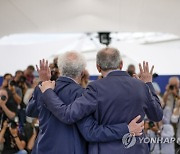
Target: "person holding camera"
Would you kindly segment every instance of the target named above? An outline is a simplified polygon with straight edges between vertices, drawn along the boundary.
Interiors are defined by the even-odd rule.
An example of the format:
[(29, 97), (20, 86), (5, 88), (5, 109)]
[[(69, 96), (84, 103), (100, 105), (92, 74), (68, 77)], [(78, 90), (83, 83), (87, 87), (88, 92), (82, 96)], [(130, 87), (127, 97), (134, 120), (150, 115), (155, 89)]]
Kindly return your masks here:
[[(15, 105), (16, 104), (10, 104), (8, 101), (8, 93), (6, 89), (1, 88), (0, 91), (0, 144), (3, 145), (2, 152), (2, 154), (6, 153), (9, 154), (14, 153), (20, 150), (22, 150), (22, 146), (23, 147), (19, 141), (21, 139), (17, 139), (20, 137), (19, 136), (16, 122), (13, 120), (18, 118), (14, 117), (16, 116), (17, 109)], [(17, 145), (18, 146), (18, 150), (14, 147)], [(16, 139), (14, 138), (18, 138)], [(13, 141), (15, 142), (12, 142)]]
[(24, 72), (24, 77), (26, 78), (26, 82), (29, 88), (30, 86), (31, 88), (31, 86), (33, 83), (34, 75), (33, 74), (35, 70), (34, 66), (30, 65), (29, 65)]
[(174, 109), (177, 105), (177, 101), (180, 97), (179, 90), (179, 85), (180, 83), (179, 78), (174, 76), (174, 77), (169, 78), (169, 82), (167, 86), (166, 85), (166, 90), (164, 94), (163, 99), (166, 107), (167, 106), (171, 109), (172, 113)]
[(26, 154), (28, 153), (24, 150), (26, 145), (25, 138), (23, 135), (18, 132), (18, 125), (13, 121), (7, 121), (7, 120), (3, 122), (3, 127), (0, 133), (0, 140), (2, 144), (3, 142), (4, 146), (4, 147), (2, 151), (2, 154)]
[(8, 93), (8, 102), (12, 104), (16, 104), (16, 106), (20, 105), (22, 101), (22, 92), (20, 88), (16, 86), (16, 84), (12, 77), (12, 75), (10, 76), (9, 74), (7, 77), (7, 74), (5, 74), (3, 79), (2, 88), (6, 89)]
[(33, 123), (32, 121), (31, 125), (26, 125), (28, 126), (24, 128), (26, 128), (25, 131), (26, 129), (27, 144), (27, 150), (30, 154), (31, 153), (35, 143), (35, 141), (39, 132), (39, 120), (36, 118), (34, 118)]
[(18, 70), (15, 72), (15, 76), (13, 81), (15, 81), (15, 86), (19, 87), (21, 90), (23, 95), (23, 97), (26, 92), (28, 88), (28, 86), (26, 82), (26, 77), (25, 77), (23, 72), (24, 71)]

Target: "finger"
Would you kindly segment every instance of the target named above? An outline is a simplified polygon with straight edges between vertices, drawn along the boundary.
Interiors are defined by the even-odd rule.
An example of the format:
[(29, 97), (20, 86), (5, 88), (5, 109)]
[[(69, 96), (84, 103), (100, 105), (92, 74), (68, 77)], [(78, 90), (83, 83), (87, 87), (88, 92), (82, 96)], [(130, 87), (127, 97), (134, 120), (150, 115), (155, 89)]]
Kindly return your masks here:
[(134, 78), (139, 79), (139, 78), (137, 74), (133, 74), (133, 76)]
[(37, 86), (41, 89), (39, 90), (42, 90), (42, 85)]
[(55, 81), (52, 81), (52, 83), (55, 87)]
[(45, 68), (45, 59), (42, 60), (42, 66), (44, 70)]
[(138, 133), (135, 133), (135, 136), (141, 136), (142, 134), (142, 132)]
[(141, 75), (143, 72), (142, 65), (139, 63), (139, 68)]
[(147, 61), (146, 64), (146, 70), (149, 74), (149, 65)]
[(143, 72), (146, 72), (145, 61), (143, 61)]
[(51, 76), (51, 72), (50, 67), (48, 67), (47, 72), (49, 76)]
[(39, 72), (39, 68), (37, 64), (36, 67), (37, 72)]
[(43, 67), (42, 60), (40, 60), (39, 63), (40, 68), (42, 71)]
[(48, 72), (48, 60), (46, 60), (45, 67), (45, 68)]
[(142, 122), (138, 123), (138, 125), (143, 126), (144, 126), (144, 121), (140, 121)]
[(141, 129), (144, 130), (144, 126), (142, 126)]
[(138, 122), (136, 121), (140, 120), (141, 116), (139, 115), (133, 119), (134, 122)]
[(154, 64), (151, 69), (150, 74), (153, 74)]

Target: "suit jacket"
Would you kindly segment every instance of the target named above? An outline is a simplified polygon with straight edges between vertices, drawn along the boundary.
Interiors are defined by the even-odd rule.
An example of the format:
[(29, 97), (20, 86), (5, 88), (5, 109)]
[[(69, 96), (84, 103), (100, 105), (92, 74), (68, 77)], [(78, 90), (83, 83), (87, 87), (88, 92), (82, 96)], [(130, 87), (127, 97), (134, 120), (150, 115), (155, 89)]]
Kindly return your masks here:
[[(98, 124), (109, 125), (120, 123), (128, 123), (135, 117), (140, 114), (143, 120), (145, 114), (151, 120), (157, 122), (161, 120), (163, 116), (163, 112), (158, 98), (151, 83), (146, 83), (146, 84), (139, 80), (133, 78), (129, 76), (126, 72), (122, 71), (113, 71), (104, 78), (90, 83), (86, 90), (81, 97), (77, 98), (72, 104), (67, 105), (63, 103), (63, 101), (58, 98), (52, 89), (46, 90), (42, 95), (43, 102), (45, 107), (49, 109), (60, 121), (68, 123), (72, 123), (94, 112), (94, 116), (98, 122)], [(89, 145), (89, 154), (107, 154), (111, 153), (116, 154), (122, 153), (123, 154), (132, 154), (136, 153), (141, 154), (145, 154), (149, 153), (147, 145), (139, 142), (138, 138), (136, 143), (133, 147), (126, 149), (123, 144), (121, 140), (117, 141), (112, 141), (104, 143), (93, 143)]]
[[(83, 119), (75, 124), (68, 125), (61, 122), (46, 108), (42, 104), (42, 97), (41, 99), (42, 94), (39, 88), (40, 87), (36, 87), (32, 98), (31, 98), (27, 107), (27, 115), (33, 117), (38, 117), (40, 122), (40, 131), (38, 136), (32, 153), (35, 154), (86, 154), (88, 149), (87, 148), (85, 139), (90, 142), (105, 142), (117, 140), (120, 140), (124, 134), (128, 133), (128, 128), (126, 123), (117, 124), (111, 125), (99, 125), (97, 121), (95, 121), (94, 117), (91, 115)], [(55, 92), (58, 96), (58, 97), (62, 99), (65, 104), (67, 105), (74, 101), (74, 100), (82, 95), (84, 89), (82, 88), (71, 79), (64, 77), (60, 77), (56, 83)], [(77, 130), (79, 126), (80, 130)]]

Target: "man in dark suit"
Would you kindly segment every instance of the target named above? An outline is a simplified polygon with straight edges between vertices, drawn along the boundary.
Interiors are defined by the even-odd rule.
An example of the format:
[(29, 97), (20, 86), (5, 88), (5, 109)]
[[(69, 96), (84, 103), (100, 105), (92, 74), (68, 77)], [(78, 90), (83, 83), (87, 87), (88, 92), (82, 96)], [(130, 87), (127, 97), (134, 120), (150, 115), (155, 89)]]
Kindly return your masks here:
[[(121, 71), (123, 65), (120, 54), (118, 50), (113, 48), (105, 48), (97, 53), (97, 66), (98, 70), (104, 78), (90, 83), (85, 91), (82, 96), (76, 99), (72, 104), (66, 105), (59, 98), (53, 90), (55, 83), (48, 81), (42, 83), (41, 90), (43, 92), (42, 97), (43, 102), (45, 107), (53, 113), (57, 118), (63, 122), (67, 123), (71, 123), (75, 122), (92, 113), (98, 122), (98, 124), (106, 124), (129, 123), (133, 118), (140, 114), (143, 120), (146, 114), (150, 120), (157, 122), (161, 120), (163, 116), (162, 109), (158, 98), (153, 88), (152, 83), (152, 77), (153, 67), (149, 73), (149, 68), (148, 63), (143, 62), (143, 69), (140, 64), (140, 77), (144, 82), (131, 77), (126, 73), (128, 72)], [(113, 141), (102, 143), (89, 143), (89, 154), (107, 154), (111, 153), (116, 154), (123, 153), (132, 153), (145, 154), (149, 153), (148, 146), (144, 143), (140, 143), (140, 140), (137, 139), (135, 145), (129, 148), (125, 148), (122, 141)]]
[[(91, 115), (85, 118), (73, 125), (67, 125), (61, 122), (48, 110), (42, 105), (41, 94), (39, 87), (36, 87), (33, 96), (29, 102), (27, 109), (27, 115), (33, 117), (38, 117), (40, 122), (40, 131), (36, 141), (35, 146), (32, 153), (37, 154), (45, 153), (52, 154), (87, 154), (86, 140), (90, 142), (108, 142), (122, 139), (123, 135), (130, 131), (134, 131), (138, 136), (143, 128), (143, 122), (136, 124), (139, 118), (135, 118), (130, 124), (124, 123), (108, 125), (99, 125), (97, 121)], [(83, 92), (83, 88), (78, 84), (80, 82), (82, 74), (85, 69), (85, 61), (81, 55), (77, 53), (73, 52), (69, 52), (59, 57), (59, 65), (61, 76), (57, 79), (55, 91), (59, 98), (61, 98), (67, 105), (74, 101), (77, 98), (81, 96)], [(44, 74), (42, 74), (43, 67), (47, 68), (48, 64), (41, 62), (39, 73), (41, 80), (46, 80), (51, 77), (48, 74), (49, 71)], [(83, 128), (78, 130), (78, 127)], [(43, 78), (46, 77), (46, 79)]]

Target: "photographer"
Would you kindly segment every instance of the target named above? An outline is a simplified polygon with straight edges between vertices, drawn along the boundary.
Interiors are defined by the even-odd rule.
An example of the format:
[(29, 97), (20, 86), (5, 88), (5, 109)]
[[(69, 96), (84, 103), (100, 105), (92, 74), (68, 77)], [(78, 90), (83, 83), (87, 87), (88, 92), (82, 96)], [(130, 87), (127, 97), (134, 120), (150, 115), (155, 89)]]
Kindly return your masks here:
[(20, 105), (22, 101), (22, 92), (20, 88), (16, 86), (16, 84), (14, 80), (12, 79), (12, 75), (6, 74), (5, 73), (3, 80), (2, 88), (5, 88), (7, 90), (9, 98), (8, 101), (9, 102), (13, 104), (14, 102), (16, 105), (16, 106)]
[[(2, 153), (9, 154), (14, 153), (18, 151), (23, 149), (23, 145), (18, 141), (21, 140), (17, 138), (19, 137), (18, 135), (20, 134), (17, 134), (17, 125), (13, 120), (15, 117), (17, 109), (15, 105), (16, 104), (11, 104), (7, 101), (8, 99), (8, 94), (6, 90), (1, 88), (0, 91), (0, 140), (1, 146), (3, 143), (4, 147)], [(18, 147), (18, 149), (14, 148), (16, 147), (15, 145), (19, 146)], [(8, 127), (8, 121), (9, 123), (9, 130)], [(12, 141), (14, 138), (14, 144)]]
[(146, 137), (150, 138), (149, 149), (150, 147), (150, 153), (153, 154), (160, 154), (158, 153), (167, 154), (175, 154), (174, 143), (169, 142), (169, 143), (167, 142), (171, 140), (171, 139), (174, 135), (174, 130), (172, 126), (173, 125), (167, 124), (163, 124), (162, 122), (156, 123), (153, 122), (148, 120), (145, 120), (145, 129)]
[(171, 77), (169, 80), (169, 82), (167, 86), (166, 87), (166, 92), (164, 94), (163, 99), (166, 107), (167, 106), (171, 109), (172, 113), (174, 109), (177, 105), (177, 100), (178, 100), (180, 96), (179, 95), (179, 82), (180, 84), (179, 79), (178, 77)]
[[(13, 153), (20, 154), (26, 154), (28, 153), (24, 150), (26, 145), (25, 138), (23, 135), (18, 132), (18, 126), (14, 121), (4, 121), (3, 123), (3, 127), (0, 133), (0, 140), (2, 144), (3, 142), (4, 146), (4, 147), (2, 151), (2, 154), (15, 154)], [(7, 123), (9, 122), (9, 124)]]
[(35, 118), (32, 123), (27, 123), (26, 127), (25, 128), (27, 129), (25, 129), (27, 140), (28, 141), (27, 144), (27, 151), (30, 153), (32, 150), (34, 146), (35, 142), (36, 139), (39, 132), (39, 123), (38, 119)]
[[(0, 91), (0, 112), (1, 120), (5, 120), (7, 118), (12, 119), (14, 118), (16, 114), (14, 113), (16, 113), (16, 109), (15, 105), (10, 105), (12, 104), (7, 103), (8, 98), (8, 94), (6, 90), (1, 88)], [(1, 122), (2, 124), (2, 121)]]
[(19, 70), (15, 72), (15, 78), (14, 76), (15, 86), (16, 86), (20, 88), (23, 94), (23, 97), (28, 88), (26, 81), (26, 77), (23, 75), (23, 71)]
[(32, 82), (33, 84), (34, 75), (33, 74), (35, 70), (34, 66), (30, 65), (29, 65), (24, 72), (24, 77), (26, 78), (26, 82), (29, 88), (30, 86), (31, 88)]

